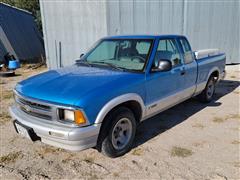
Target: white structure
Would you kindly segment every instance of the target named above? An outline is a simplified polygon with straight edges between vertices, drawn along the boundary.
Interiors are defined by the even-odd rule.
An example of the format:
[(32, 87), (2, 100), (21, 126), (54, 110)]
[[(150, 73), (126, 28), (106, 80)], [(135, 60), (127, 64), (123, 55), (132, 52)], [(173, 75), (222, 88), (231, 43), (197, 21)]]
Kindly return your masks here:
[(240, 63), (240, 56), (239, 23), (240, 19), (239, 6), (239, 1), (206, 1), (194, 2), (185, 0), (175, 1), (144, 1), (136, 0), (122, 1), (118, 0), (90, 1), (50, 1), (40, 0), (40, 4), (43, 23), (43, 27), (45, 43), (46, 55), (49, 68), (54, 68), (71, 64), (78, 58), (80, 54), (85, 52), (95, 41), (104, 36), (120, 34), (183, 34), (187, 36), (194, 50), (201, 49), (207, 49), (218, 48), (222, 51), (226, 52), (227, 56), (227, 63)]

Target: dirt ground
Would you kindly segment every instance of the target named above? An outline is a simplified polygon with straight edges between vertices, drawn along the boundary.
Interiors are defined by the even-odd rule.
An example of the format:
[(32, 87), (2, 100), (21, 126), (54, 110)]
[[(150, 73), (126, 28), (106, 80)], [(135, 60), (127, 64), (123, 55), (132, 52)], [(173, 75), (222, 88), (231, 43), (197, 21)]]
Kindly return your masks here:
[(94, 149), (90, 149), (79, 152), (71, 152), (52, 147), (39, 142), (32, 142), (18, 135), (15, 131), (8, 113), (8, 107), (13, 103), (12, 90), (17, 82), (30, 76), (47, 70), (44, 68), (34, 70), (23, 68), (17, 71), (17, 76), (5, 78), (1, 77), (0, 84), (0, 93), (1, 97), (0, 110), (0, 141), (1, 145), (0, 166), (0, 179), (70, 179), (74, 178), (91, 179), (103, 178), (110, 179), (121, 179), (125, 178), (134, 179), (240, 179), (240, 106), (239, 108), (240, 100), (240, 65), (226, 66), (227, 74), (227, 78), (218, 85), (216, 92), (215, 100), (211, 103), (207, 104), (203, 104), (194, 99), (191, 99), (152, 118), (145, 121), (139, 126), (133, 149), (125, 156), (114, 159), (108, 158), (99, 153)]

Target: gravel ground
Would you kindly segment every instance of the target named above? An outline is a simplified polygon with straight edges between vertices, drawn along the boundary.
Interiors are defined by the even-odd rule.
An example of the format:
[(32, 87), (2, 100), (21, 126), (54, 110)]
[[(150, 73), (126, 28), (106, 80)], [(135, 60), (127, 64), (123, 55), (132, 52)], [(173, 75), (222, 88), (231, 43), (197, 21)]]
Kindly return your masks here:
[(207, 104), (203, 104), (194, 99), (191, 99), (154, 117), (143, 122), (138, 129), (134, 147), (129, 153), (122, 157), (114, 159), (108, 158), (99, 153), (94, 149), (90, 149), (79, 152), (70, 152), (49, 146), (39, 142), (32, 142), (22, 137), (18, 136), (15, 131), (8, 113), (8, 108), (13, 102), (11, 91), (17, 82), (30, 76), (47, 70), (43, 68), (35, 70), (24, 68), (17, 70), (17, 76), (5, 78), (0, 77), (0, 93), (1, 97), (0, 108), (0, 141), (1, 145), (0, 164), (0, 179), (68, 179), (72, 178), (93, 179), (101, 178), (112, 179), (121, 179), (125, 178), (134, 179), (234, 179), (240, 179), (240, 111), (239, 105), (240, 81), (240, 65), (226, 66), (227, 74), (227, 78), (218, 85), (216, 92), (215, 100), (211, 103)]

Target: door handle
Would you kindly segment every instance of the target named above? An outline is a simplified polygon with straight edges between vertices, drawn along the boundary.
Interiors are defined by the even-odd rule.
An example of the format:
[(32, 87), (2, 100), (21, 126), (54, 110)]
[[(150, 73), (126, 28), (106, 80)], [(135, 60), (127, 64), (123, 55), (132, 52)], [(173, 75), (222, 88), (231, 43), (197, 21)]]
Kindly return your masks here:
[(186, 71), (184, 70), (182, 70), (180, 74), (183, 75), (185, 75)]

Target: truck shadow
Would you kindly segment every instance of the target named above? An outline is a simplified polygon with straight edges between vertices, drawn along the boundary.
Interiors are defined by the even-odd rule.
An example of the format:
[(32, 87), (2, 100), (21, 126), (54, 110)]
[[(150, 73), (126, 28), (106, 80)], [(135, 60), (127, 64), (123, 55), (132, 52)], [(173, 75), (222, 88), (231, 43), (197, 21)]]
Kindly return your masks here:
[(240, 86), (240, 81), (222, 80), (218, 85), (216, 89), (215, 96), (214, 100), (210, 103), (205, 104), (198, 101), (194, 98), (188, 100), (176, 106), (157, 115), (142, 122), (137, 129), (136, 137), (135, 138), (134, 145), (132, 146), (136, 147), (146, 142), (151, 139), (181, 123), (186, 120), (193, 115), (203, 109), (210, 106), (219, 106), (223, 103), (217, 101), (220, 99), (220, 98), (232, 92), (239, 86)]

